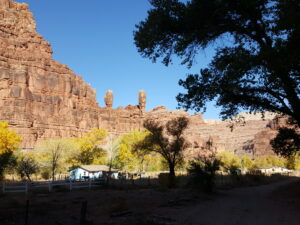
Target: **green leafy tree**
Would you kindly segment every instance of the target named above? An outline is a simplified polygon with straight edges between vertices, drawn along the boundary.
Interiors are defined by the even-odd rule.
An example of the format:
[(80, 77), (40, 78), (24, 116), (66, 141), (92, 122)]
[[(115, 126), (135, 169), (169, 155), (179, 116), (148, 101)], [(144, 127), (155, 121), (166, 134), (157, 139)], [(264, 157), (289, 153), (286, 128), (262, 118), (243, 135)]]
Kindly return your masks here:
[(297, 130), (293, 128), (289, 128), (285, 127), (286, 128), (280, 128), (279, 131), (278, 135), (271, 141), (271, 144), (275, 152), (276, 153), (282, 156), (287, 157), (293, 156), (294, 154), (300, 150), (300, 135), (299, 135)]
[(18, 158), (17, 163), (16, 170), (22, 179), (27, 178), (27, 180), (31, 181), (31, 177), (32, 175), (37, 173), (39, 169), (39, 165), (38, 163), (32, 154), (23, 154)]
[(156, 153), (149, 153), (144, 156), (143, 163), (141, 164), (140, 171), (160, 171), (165, 170), (165, 167), (168, 168), (164, 162), (164, 160), (161, 156), (160, 154)]
[(183, 59), (182, 64), (193, 65), (195, 57), (199, 51), (211, 46), (216, 46), (216, 54), (207, 68), (201, 69), (199, 74), (189, 74), (185, 80), (180, 80), (179, 84), (186, 89), (187, 93), (180, 93), (177, 97), (179, 105), (187, 109), (193, 108), (197, 111), (205, 110), (205, 106), (208, 101), (216, 100), (216, 105), (221, 107), (221, 117), (229, 118), (237, 114), (241, 109), (248, 110), (252, 112), (265, 110), (290, 116), (299, 127), (300, 123), (300, 16), (300, 5), (298, 0), (192, 0), (185, 3), (178, 0), (150, 0), (153, 8), (149, 10), (147, 18), (138, 24), (134, 33), (135, 43), (139, 52), (154, 61), (162, 57), (162, 62), (167, 65), (172, 61), (172, 56), (176, 55)]
[(4, 171), (8, 166), (14, 162), (13, 153), (18, 149), (20, 144), (22, 140), (20, 136), (13, 131), (8, 129), (8, 123), (6, 122), (0, 122), (0, 180), (2, 180), (4, 175)]
[[(147, 120), (144, 122), (144, 126), (150, 133), (139, 143), (134, 148), (147, 152), (152, 152), (160, 154), (164, 158), (168, 165), (169, 169), (170, 178), (172, 181), (175, 176), (175, 167), (180, 164), (183, 160), (183, 152), (188, 146), (183, 134), (187, 127), (188, 127), (189, 121), (186, 117), (179, 117), (173, 119), (169, 121), (164, 125), (158, 122), (151, 120)], [(172, 187), (172, 182), (170, 184)]]

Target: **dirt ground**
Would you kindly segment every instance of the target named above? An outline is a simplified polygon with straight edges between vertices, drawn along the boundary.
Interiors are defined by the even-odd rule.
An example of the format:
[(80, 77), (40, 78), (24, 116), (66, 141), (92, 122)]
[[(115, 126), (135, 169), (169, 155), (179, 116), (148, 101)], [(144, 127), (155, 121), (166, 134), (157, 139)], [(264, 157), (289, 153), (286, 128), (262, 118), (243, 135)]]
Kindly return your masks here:
[[(103, 224), (112, 225), (153, 225), (220, 225), (283, 225), (287, 224), (292, 225), (300, 225), (300, 182), (299, 178), (295, 178), (288, 180), (272, 184), (253, 187), (239, 188), (219, 191), (213, 195), (207, 195), (191, 189), (181, 189), (165, 190), (161, 189), (107, 190), (82, 190), (71, 192), (61, 192), (46, 194), (33, 194), (27, 197), (29, 200), (29, 212), (28, 225), (80, 225), (80, 214), (83, 201), (87, 201), (86, 225), (99, 225)], [(25, 224), (25, 212), (26, 196), (23, 194), (10, 194), (0, 196), (0, 225), (21, 225)]]

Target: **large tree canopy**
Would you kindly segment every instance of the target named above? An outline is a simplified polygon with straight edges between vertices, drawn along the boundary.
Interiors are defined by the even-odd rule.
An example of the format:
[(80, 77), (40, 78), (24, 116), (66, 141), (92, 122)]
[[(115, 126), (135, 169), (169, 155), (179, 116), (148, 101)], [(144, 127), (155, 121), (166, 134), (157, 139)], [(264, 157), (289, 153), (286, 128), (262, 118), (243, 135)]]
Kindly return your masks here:
[[(179, 84), (188, 91), (177, 96), (179, 105), (187, 109), (192, 108), (198, 111), (205, 110), (205, 104), (209, 101), (216, 100), (216, 104), (222, 107), (221, 115), (224, 119), (233, 116), (241, 109), (252, 111), (259, 111), (266, 110), (291, 116), (300, 126), (300, 12), (300, 0), (192, 0), (185, 3), (175, 0), (150, 0), (153, 8), (148, 11), (148, 17), (137, 25), (134, 34), (135, 43), (142, 56), (147, 57), (154, 61), (161, 58), (163, 63), (167, 65), (171, 62), (174, 55), (182, 58), (182, 63), (191, 66), (198, 51), (212, 45), (217, 46), (215, 55), (209, 66), (201, 70), (199, 74), (189, 74), (185, 80), (180, 80)], [(221, 39), (225, 40), (222, 45), (217, 45)]]
[[(154, 120), (149, 119), (144, 122), (144, 126), (149, 132), (140, 142), (136, 143), (134, 147), (136, 151), (144, 152), (145, 154), (153, 152), (161, 155), (165, 159), (167, 163), (169, 168), (170, 176), (175, 178), (175, 167), (182, 163), (183, 159), (183, 152), (189, 145), (183, 135), (185, 130), (188, 128), (189, 120), (185, 117), (178, 117), (170, 120), (164, 125)], [(171, 177), (171, 181), (170, 185), (172, 186), (173, 179)]]

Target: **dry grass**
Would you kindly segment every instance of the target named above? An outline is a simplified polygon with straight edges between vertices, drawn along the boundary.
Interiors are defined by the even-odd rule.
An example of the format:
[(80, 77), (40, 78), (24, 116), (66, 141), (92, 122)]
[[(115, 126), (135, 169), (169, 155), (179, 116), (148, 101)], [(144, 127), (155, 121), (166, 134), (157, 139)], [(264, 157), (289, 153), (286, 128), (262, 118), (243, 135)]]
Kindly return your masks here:
[[(94, 224), (117, 224), (125, 219), (129, 221), (132, 218), (139, 218), (139, 215), (150, 215), (156, 209), (160, 207), (168, 207), (174, 205), (179, 208), (180, 199), (187, 199), (183, 204), (194, 204), (190, 199), (201, 199), (201, 194), (193, 192), (189, 190), (179, 189), (168, 190), (154, 189), (134, 189), (130, 190), (85, 190), (70, 192), (61, 192), (45, 194), (34, 193), (29, 196), (30, 204), (29, 217), (30, 225), (48, 225), (52, 224), (71, 225), (79, 223), (81, 205), (85, 200), (88, 202), (87, 209), (87, 219)], [(24, 194), (11, 194), (0, 197), (0, 224), (11, 225), (24, 224), (26, 197)], [(141, 217), (145, 220), (145, 224), (150, 220), (143, 216)], [(128, 214), (130, 218), (126, 218)]]

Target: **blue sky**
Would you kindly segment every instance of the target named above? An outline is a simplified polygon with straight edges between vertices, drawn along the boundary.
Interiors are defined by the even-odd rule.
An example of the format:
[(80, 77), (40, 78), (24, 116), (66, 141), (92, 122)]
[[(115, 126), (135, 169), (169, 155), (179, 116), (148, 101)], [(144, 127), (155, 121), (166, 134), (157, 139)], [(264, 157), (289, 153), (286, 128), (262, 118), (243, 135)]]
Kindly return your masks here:
[[(166, 67), (161, 62), (153, 63), (148, 59), (140, 56), (134, 44), (133, 37), (134, 26), (147, 17), (147, 11), (150, 7), (148, 0), (92, 0), (86, 1), (72, 0), (53, 0), (49, 1), (31, 0), (19, 0), (16, 2), (25, 2), (29, 5), (37, 24), (37, 29), (40, 34), (44, 36), (44, 39), (50, 42), (53, 50), (53, 58), (58, 61), (69, 66), (76, 74), (81, 75), (86, 82), (90, 83), (92, 87), (96, 89), (99, 106), (104, 106), (103, 98), (107, 89), (111, 89), (114, 93), (114, 108), (121, 106), (125, 106), (129, 104), (135, 105), (139, 102), (137, 95), (139, 90), (145, 90), (147, 94), (147, 111), (155, 107), (161, 105), (165, 105), (168, 109), (173, 110), (177, 108), (177, 102), (175, 98), (178, 93), (185, 90), (178, 85), (179, 78), (184, 79), (188, 73), (196, 73), (210, 61), (213, 53), (211, 49), (206, 50), (200, 53), (196, 64), (190, 69), (183, 66), (178, 62)], [(219, 110), (210, 104), (203, 118), (218, 118)]]

